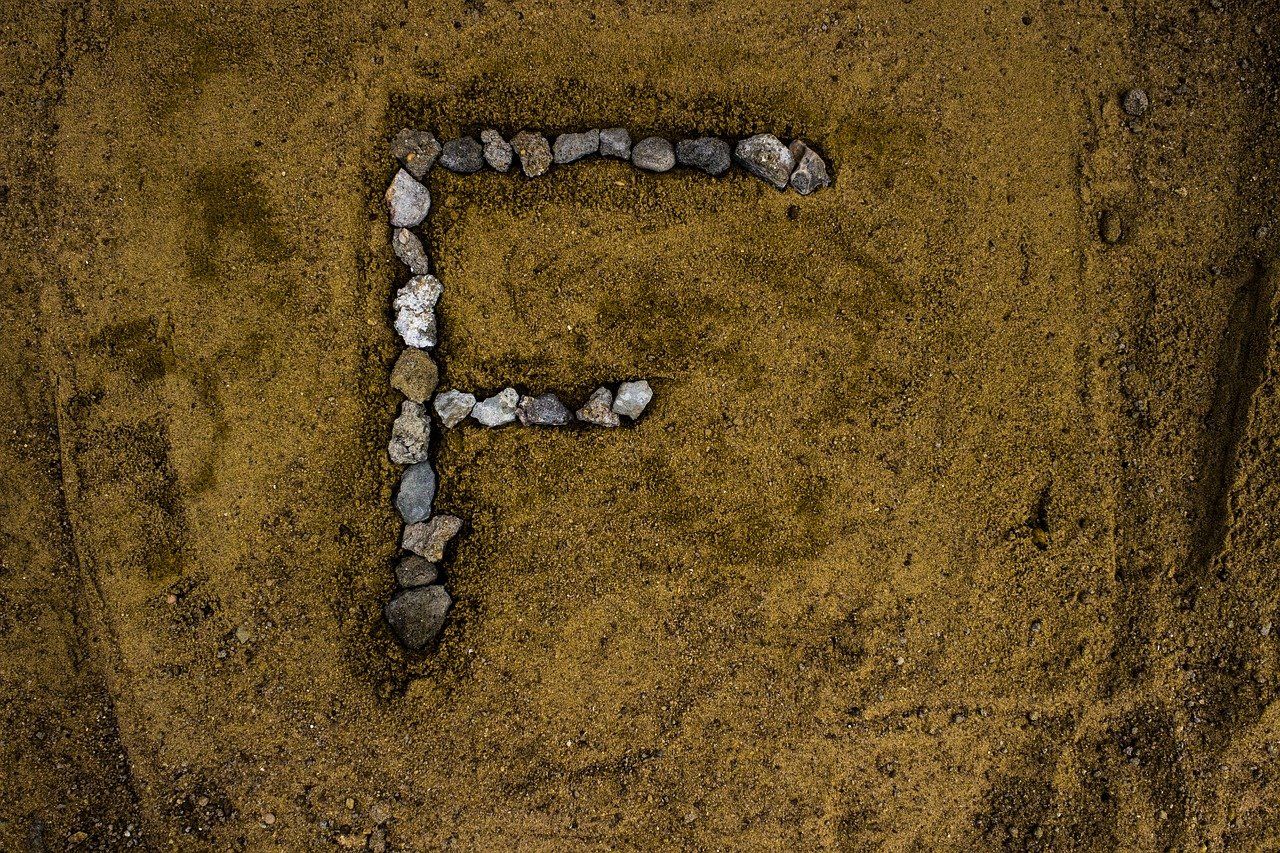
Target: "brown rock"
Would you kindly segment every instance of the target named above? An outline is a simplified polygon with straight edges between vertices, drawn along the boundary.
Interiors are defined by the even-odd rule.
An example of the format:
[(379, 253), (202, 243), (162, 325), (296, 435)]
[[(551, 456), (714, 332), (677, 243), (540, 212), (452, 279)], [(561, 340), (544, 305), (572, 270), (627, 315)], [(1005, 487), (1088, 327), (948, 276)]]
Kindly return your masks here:
[(447, 514), (439, 514), (426, 521), (409, 525), (405, 530), (401, 546), (432, 563), (439, 563), (443, 558), (444, 550), (449, 541), (460, 531), (463, 522), (458, 517)]
[(403, 351), (398, 358), (391, 374), (390, 384), (412, 402), (423, 403), (434, 393), (438, 383), (438, 369), (430, 355), (421, 349), (409, 348)]

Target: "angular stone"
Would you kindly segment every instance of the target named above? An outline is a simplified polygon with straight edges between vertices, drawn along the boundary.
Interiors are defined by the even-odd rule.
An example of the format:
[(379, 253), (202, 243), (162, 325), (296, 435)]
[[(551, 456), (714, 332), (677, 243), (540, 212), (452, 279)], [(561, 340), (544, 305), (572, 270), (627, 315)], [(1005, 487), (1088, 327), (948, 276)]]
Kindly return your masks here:
[(476, 399), (474, 395), (456, 390), (451, 390), (442, 393), (435, 398), (434, 405), (435, 410), (446, 428), (454, 428), (471, 414), (476, 404)]
[(405, 128), (396, 134), (391, 143), (391, 153), (415, 179), (422, 179), (429, 171), (441, 153), (441, 146), (431, 132)]
[(519, 394), (512, 388), (507, 388), (497, 394), (476, 404), (470, 415), (486, 427), (495, 427), (510, 423), (516, 420), (516, 411), (519, 400)]
[(819, 154), (801, 140), (794, 140), (788, 148), (796, 164), (789, 181), (792, 188), (802, 195), (807, 195), (823, 187), (829, 186), (831, 182), (826, 165)]
[(435, 346), (436, 341), (436, 323), (434, 308), (443, 290), (441, 283), (432, 275), (420, 275), (412, 278), (399, 290), (393, 304), (396, 315), (394, 327), (408, 346), (420, 348)]
[(535, 177), (546, 173), (549, 169), (553, 159), (550, 145), (545, 137), (540, 134), (528, 131), (521, 131), (512, 138), (511, 144), (520, 160), (522, 169), (525, 175), (529, 177)]
[(416, 180), (406, 170), (400, 169), (395, 175), (385, 194), (384, 199), (389, 211), (391, 226), (399, 228), (409, 228), (418, 226), (426, 217), (430, 209), (431, 199), (428, 189)]
[(401, 559), (394, 570), (397, 582), (402, 588), (410, 588), (424, 586), (434, 583), (438, 577), (438, 567), (418, 554), (412, 554)]
[(392, 240), (393, 251), (399, 260), (407, 266), (414, 275), (427, 275), (430, 271), (428, 257), (420, 239), (406, 228), (398, 228), (393, 231)]
[(582, 133), (567, 133), (559, 135), (555, 140), (553, 148), (555, 162), (559, 164), (566, 164), (574, 162), (589, 155), (599, 153), (600, 135), (599, 130), (590, 130)]
[(436, 476), (430, 462), (421, 462), (410, 466), (404, 470), (395, 500), (396, 507), (404, 522), (410, 525), (424, 520), (430, 517), (436, 489)]
[(393, 464), (410, 465), (425, 461), (428, 457), (430, 434), (430, 422), (425, 408), (420, 404), (411, 400), (406, 400), (401, 403), (400, 413), (393, 423), (391, 438), (388, 447), (388, 454)]
[(747, 171), (769, 183), (779, 190), (785, 190), (788, 185), (795, 163), (790, 151), (777, 137), (771, 134), (758, 134), (739, 141), (734, 152), (734, 159), (744, 167)]
[(702, 137), (692, 140), (680, 140), (676, 145), (676, 159), (679, 164), (699, 169), (713, 176), (723, 175), (731, 166), (731, 147), (726, 141), (712, 137)]
[(442, 166), (456, 173), (470, 174), (479, 171), (484, 167), (483, 149), (481, 143), (470, 137), (461, 137), (444, 143), (439, 161)]
[(599, 135), (599, 153), (603, 156), (624, 159), (629, 159), (631, 152), (631, 138), (626, 128), (616, 127), (600, 130)]
[(600, 387), (594, 391), (584, 406), (576, 412), (576, 416), (581, 421), (604, 427), (617, 427), (620, 423), (619, 415), (612, 411), (613, 395), (607, 387)]
[(639, 168), (653, 172), (665, 172), (674, 167), (676, 160), (674, 150), (669, 141), (660, 137), (648, 137), (635, 144), (632, 149), (631, 156), (632, 163)]
[(620, 383), (612, 408), (615, 413), (634, 419), (638, 418), (652, 398), (653, 392), (648, 382), (643, 380)]
[(421, 349), (407, 348), (401, 352), (391, 372), (390, 383), (393, 388), (399, 391), (407, 398), (417, 403), (423, 403), (430, 398), (438, 383), (438, 368), (430, 355)]
[(462, 527), (461, 518), (448, 514), (442, 514), (431, 517), (428, 521), (410, 525), (406, 528), (402, 540), (402, 547), (433, 563), (438, 563), (443, 559), (445, 547), (455, 537)]
[(416, 651), (424, 648), (439, 635), (453, 601), (442, 585), (429, 585), (406, 590), (393, 597), (384, 608), (384, 617), (402, 645)]
[(517, 409), (517, 416), (522, 424), (528, 426), (562, 426), (568, 424), (572, 419), (571, 413), (554, 393), (546, 393), (537, 397), (529, 396), (521, 397)]
[(494, 129), (487, 129), (481, 132), (481, 141), (483, 145), (483, 156), (487, 164), (496, 171), (503, 173), (507, 172), (512, 163), (514, 154), (512, 146)]

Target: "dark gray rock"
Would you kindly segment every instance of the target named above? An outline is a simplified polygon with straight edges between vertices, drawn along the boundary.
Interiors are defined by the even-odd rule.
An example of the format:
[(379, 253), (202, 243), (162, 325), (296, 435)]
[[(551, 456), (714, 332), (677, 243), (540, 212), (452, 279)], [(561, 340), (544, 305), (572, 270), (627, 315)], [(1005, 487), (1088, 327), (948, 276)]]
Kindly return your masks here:
[(438, 563), (443, 559), (445, 547), (455, 537), (462, 527), (461, 518), (448, 514), (440, 514), (433, 517), (428, 521), (410, 525), (406, 528), (402, 540), (402, 547), (433, 563)]
[(677, 142), (675, 150), (677, 162), (682, 165), (699, 169), (713, 176), (723, 175), (731, 166), (731, 149), (728, 143), (721, 139), (710, 137), (702, 137), (692, 140), (681, 140)]
[(429, 260), (421, 241), (418, 237), (406, 228), (398, 228), (393, 231), (392, 242), (393, 251), (399, 260), (407, 266), (414, 275), (424, 275), (430, 273)]
[(600, 387), (594, 391), (584, 406), (577, 411), (576, 415), (578, 419), (584, 422), (603, 427), (616, 427), (620, 425), (619, 415), (612, 411), (613, 399), (612, 392), (606, 387)]
[(438, 382), (438, 368), (429, 354), (418, 348), (407, 348), (401, 352), (391, 372), (390, 383), (393, 388), (399, 391), (407, 398), (417, 403), (424, 403), (434, 392)]
[(396, 508), (406, 524), (414, 524), (430, 517), (436, 489), (436, 476), (430, 462), (421, 462), (405, 468), (395, 500)]
[(434, 346), (436, 342), (436, 323), (434, 307), (444, 289), (439, 281), (432, 275), (413, 276), (398, 292), (392, 304), (397, 316), (393, 324), (407, 346), (421, 348)]
[(559, 135), (555, 140), (553, 148), (554, 161), (558, 164), (569, 164), (599, 151), (600, 135), (599, 130), (590, 130), (582, 133), (567, 133)]
[(819, 189), (830, 185), (830, 178), (825, 164), (820, 155), (801, 140), (794, 140), (789, 148), (795, 163), (789, 184), (801, 195), (807, 195)]
[(396, 595), (384, 608), (384, 617), (402, 645), (412, 650), (421, 650), (439, 635), (453, 601), (442, 585), (429, 585), (406, 590)]
[(643, 380), (620, 383), (613, 405), (613, 411), (617, 414), (626, 416), (634, 420), (639, 417), (652, 398), (653, 392), (648, 382)]
[(456, 390), (451, 390), (442, 393), (435, 398), (434, 407), (445, 427), (452, 428), (456, 426), (471, 414), (476, 404), (476, 399), (474, 395)]
[(639, 168), (653, 172), (665, 172), (674, 167), (676, 160), (675, 153), (669, 141), (660, 137), (648, 137), (635, 144), (632, 149), (631, 156), (632, 163)]
[(568, 424), (572, 418), (570, 411), (559, 399), (554, 393), (546, 393), (536, 397), (523, 395), (517, 407), (517, 416), (522, 424), (528, 426), (562, 426)]
[(764, 180), (780, 190), (786, 190), (794, 167), (794, 159), (786, 146), (773, 134), (758, 134), (739, 141), (734, 152), (734, 159), (752, 174)]
[(528, 131), (521, 131), (512, 138), (511, 144), (520, 160), (522, 169), (525, 175), (529, 177), (535, 177), (544, 174), (549, 170), (553, 159), (550, 145), (545, 137), (540, 134)]
[(599, 153), (603, 156), (624, 159), (629, 159), (631, 152), (631, 138), (626, 128), (616, 127), (601, 130), (599, 134)]
[(468, 174), (480, 171), (484, 166), (483, 147), (478, 141), (470, 137), (462, 137), (450, 140), (444, 144), (439, 161), (442, 166), (456, 173)]
[(430, 132), (405, 128), (398, 132), (391, 141), (391, 153), (413, 177), (420, 180), (427, 174), (441, 153), (441, 145)]
[(428, 457), (430, 434), (430, 423), (425, 409), (422, 405), (411, 400), (406, 400), (401, 403), (400, 413), (393, 423), (391, 437), (388, 447), (388, 456), (394, 464), (410, 465), (426, 461)]
[(438, 569), (436, 565), (416, 554), (412, 554), (401, 559), (395, 569), (397, 583), (404, 588), (410, 588), (424, 586), (434, 583), (438, 577)]
[(431, 199), (428, 189), (420, 183), (406, 170), (400, 169), (396, 174), (386, 192), (384, 198), (389, 211), (391, 226), (398, 228), (412, 228), (420, 224), (426, 217), (430, 209)]
[(481, 139), (484, 159), (493, 170), (506, 174), (512, 164), (514, 153), (512, 146), (506, 142), (498, 131), (491, 129), (487, 129), (481, 132)]
[(519, 394), (512, 388), (507, 388), (497, 394), (476, 404), (470, 415), (486, 427), (496, 427), (516, 421), (516, 411), (519, 401)]
[(1134, 117), (1140, 117), (1146, 114), (1150, 107), (1150, 100), (1148, 95), (1142, 88), (1134, 88), (1127, 91), (1122, 98), (1122, 107), (1127, 114)]

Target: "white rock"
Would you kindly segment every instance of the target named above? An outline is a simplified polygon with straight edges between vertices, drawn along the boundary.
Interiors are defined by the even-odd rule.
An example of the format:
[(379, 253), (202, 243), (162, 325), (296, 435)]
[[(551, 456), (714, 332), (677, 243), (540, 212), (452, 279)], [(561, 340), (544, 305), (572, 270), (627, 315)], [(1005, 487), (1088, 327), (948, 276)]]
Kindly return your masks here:
[(390, 223), (393, 227), (402, 228), (416, 227), (425, 219), (430, 209), (431, 199), (428, 189), (412, 177), (408, 171), (399, 169), (385, 194), (385, 199), (390, 215)]
[(410, 400), (406, 400), (401, 403), (400, 413), (393, 423), (391, 438), (388, 448), (388, 454), (392, 462), (397, 464), (408, 465), (424, 461), (428, 458), (430, 431), (430, 422), (423, 406)]
[(508, 387), (497, 394), (476, 404), (470, 415), (486, 427), (496, 427), (515, 421), (517, 416), (516, 412), (519, 401), (519, 393), (513, 388)]
[(648, 382), (644, 380), (633, 381), (621, 383), (614, 401), (612, 409), (616, 414), (623, 415), (633, 419), (638, 418), (653, 397), (653, 392)]
[(452, 428), (456, 426), (471, 414), (476, 404), (476, 399), (474, 395), (456, 390), (450, 390), (437, 395), (434, 401), (434, 407), (445, 427)]
[(395, 328), (407, 345), (418, 348), (431, 347), (436, 344), (436, 321), (433, 309), (443, 290), (442, 284), (433, 275), (420, 275), (412, 278), (398, 292), (393, 304), (396, 313)]

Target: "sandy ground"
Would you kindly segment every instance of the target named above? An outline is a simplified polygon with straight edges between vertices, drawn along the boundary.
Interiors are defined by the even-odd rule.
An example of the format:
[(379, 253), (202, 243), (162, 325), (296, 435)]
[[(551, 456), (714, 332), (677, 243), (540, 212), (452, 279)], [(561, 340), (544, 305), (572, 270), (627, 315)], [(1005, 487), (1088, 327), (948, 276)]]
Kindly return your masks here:
[[(281, 4), (14, 3), (0, 10), (0, 285), (0, 850), (315, 850), (1089, 850), (1280, 849), (1280, 582), (1276, 288), (1277, 8), (1267, 1), (1097, 2), (617, 3)], [(658, 398), (637, 428), (604, 432), (453, 431), (437, 444), (443, 508), (468, 520), (446, 574), (458, 604), (436, 651), (406, 655), (381, 622), (398, 536), (385, 443), (394, 410), (389, 296), (400, 279), (380, 205), (390, 135), (405, 124), (455, 132), (628, 125), (636, 132), (800, 135), (816, 142), (834, 163), (835, 187), (805, 199), (742, 176), (640, 175), (621, 163), (589, 161), (540, 178), (434, 176), (430, 247), (445, 288), (440, 349), (446, 386), (587, 392), (600, 380), (650, 376)], [(1133, 85), (1151, 93), (1151, 112), (1132, 120), (1118, 100)], [(1104, 210), (1124, 223), (1120, 244), (1098, 238)]]

